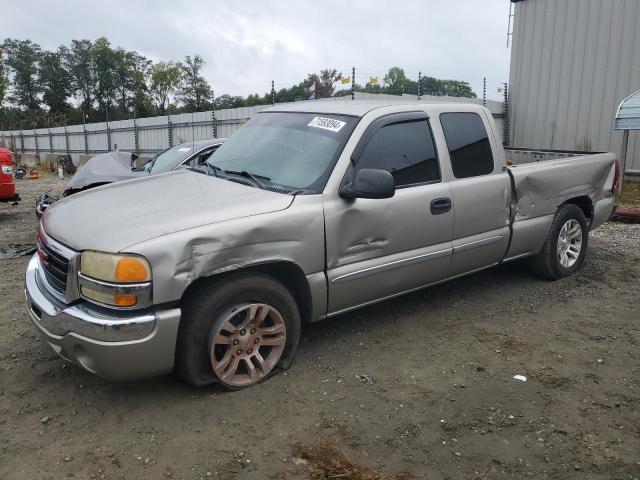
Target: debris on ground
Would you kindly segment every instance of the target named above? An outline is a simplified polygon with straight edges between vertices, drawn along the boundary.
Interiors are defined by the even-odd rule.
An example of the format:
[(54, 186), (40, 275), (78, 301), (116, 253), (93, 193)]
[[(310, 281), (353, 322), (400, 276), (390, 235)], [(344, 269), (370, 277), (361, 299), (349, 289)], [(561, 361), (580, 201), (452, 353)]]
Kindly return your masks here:
[(31, 244), (10, 244), (8, 245), (0, 245), (0, 260), (12, 258), (16, 258), (34, 253), (36, 249), (35, 245)]
[(359, 464), (349, 458), (342, 452), (337, 447), (333, 441), (326, 440), (307, 447), (298, 446), (294, 451), (295, 458), (305, 460), (309, 463), (313, 470), (314, 478), (325, 480), (341, 479), (356, 480), (399, 480), (412, 478), (407, 473), (393, 474)]

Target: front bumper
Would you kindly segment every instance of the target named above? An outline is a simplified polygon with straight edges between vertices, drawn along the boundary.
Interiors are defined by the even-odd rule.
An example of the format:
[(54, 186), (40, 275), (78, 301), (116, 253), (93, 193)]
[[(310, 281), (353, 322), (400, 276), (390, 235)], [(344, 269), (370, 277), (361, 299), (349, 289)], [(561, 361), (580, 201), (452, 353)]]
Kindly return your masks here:
[(112, 311), (85, 303), (65, 305), (48, 293), (43, 278), (39, 273), (40, 265), (38, 257), (34, 255), (28, 264), (25, 281), (25, 294), (29, 316), (56, 353), (86, 370), (104, 378), (115, 380), (127, 380), (162, 375), (173, 371), (175, 348), (181, 310), (173, 309), (141, 313), (133, 311)]

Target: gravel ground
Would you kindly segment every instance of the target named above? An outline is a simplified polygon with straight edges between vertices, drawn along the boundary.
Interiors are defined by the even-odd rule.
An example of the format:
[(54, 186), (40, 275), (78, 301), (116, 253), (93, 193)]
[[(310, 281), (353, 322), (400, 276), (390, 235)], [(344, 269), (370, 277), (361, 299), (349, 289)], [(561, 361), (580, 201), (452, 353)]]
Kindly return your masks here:
[[(65, 478), (310, 479), (310, 467), (292, 455), (296, 447), (330, 439), (355, 462), (396, 473), (405, 471), (417, 478), (438, 479), (640, 479), (640, 335), (638, 299), (640, 295), (640, 225), (608, 224), (591, 235), (587, 263), (575, 276), (552, 283), (533, 278), (522, 264), (506, 265), (307, 327), (293, 368), (252, 389), (228, 394), (215, 388), (193, 389), (170, 377), (117, 385), (97, 378), (59, 359), (39, 336), (25, 314), (22, 280), (27, 258), (0, 261), (0, 475), (2, 479)], [(24, 202), (16, 207), (0, 204), (0, 244), (33, 242), (35, 234), (34, 198), (59, 180), (18, 181)], [(512, 378), (516, 374), (527, 376), (526, 383)]]

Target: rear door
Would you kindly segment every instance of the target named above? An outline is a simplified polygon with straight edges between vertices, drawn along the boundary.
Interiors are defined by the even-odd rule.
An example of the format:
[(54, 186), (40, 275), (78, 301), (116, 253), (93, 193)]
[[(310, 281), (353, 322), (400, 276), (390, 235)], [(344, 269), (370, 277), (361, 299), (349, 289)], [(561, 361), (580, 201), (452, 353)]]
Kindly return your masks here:
[(446, 142), (453, 175), (450, 184), (452, 192), (454, 213), (453, 238), (453, 255), (450, 274), (454, 276), (498, 263), (505, 255), (510, 238), (509, 223), (511, 185), (508, 175), (497, 162), (499, 158), (497, 146), (493, 135), (489, 135), (493, 130), (484, 112), (445, 112), (440, 114), (440, 121)]
[(453, 218), (451, 207), (451, 189), (442, 180), (440, 165), (427, 116), (424, 112), (408, 112), (383, 116), (372, 123), (364, 133), (352, 156), (353, 162), (344, 178), (352, 178), (356, 171), (363, 168), (385, 169), (393, 175), (397, 187), (394, 197), (386, 199), (362, 199), (348, 200), (335, 196), (325, 196), (324, 202), (327, 254), (327, 271), (329, 286), (329, 312), (334, 313), (417, 288), (447, 277), (450, 265)]

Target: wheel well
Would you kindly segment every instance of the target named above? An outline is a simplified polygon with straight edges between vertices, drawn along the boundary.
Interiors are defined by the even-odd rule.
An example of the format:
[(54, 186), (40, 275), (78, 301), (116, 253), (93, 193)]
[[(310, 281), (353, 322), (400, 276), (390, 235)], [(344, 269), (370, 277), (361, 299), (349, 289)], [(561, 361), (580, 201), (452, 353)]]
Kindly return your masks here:
[(593, 218), (593, 204), (591, 200), (588, 196), (580, 196), (568, 200), (563, 204), (572, 204), (578, 206), (583, 212), (588, 221)]
[(282, 261), (276, 261), (246, 267), (216, 274), (206, 277), (199, 278), (188, 286), (183, 295), (183, 299), (203, 283), (208, 282), (216, 281), (234, 274), (252, 272), (267, 274), (273, 277), (285, 286), (293, 296), (298, 305), (303, 323), (310, 322), (312, 318), (312, 300), (310, 288), (305, 275), (301, 268), (292, 262)]

